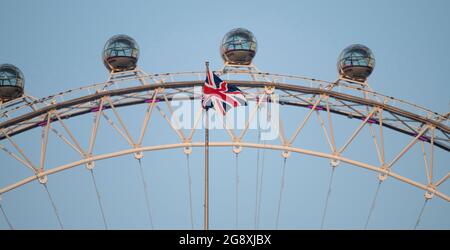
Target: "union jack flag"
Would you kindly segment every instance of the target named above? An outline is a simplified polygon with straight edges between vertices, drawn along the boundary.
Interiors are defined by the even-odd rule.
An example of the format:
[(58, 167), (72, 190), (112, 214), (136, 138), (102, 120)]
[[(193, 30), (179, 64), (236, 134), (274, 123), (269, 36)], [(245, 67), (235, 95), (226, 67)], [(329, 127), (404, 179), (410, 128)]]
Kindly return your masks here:
[(247, 101), (245, 97), (239, 88), (233, 85), (229, 84), (225, 81), (220, 79), (217, 75), (210, 71), (208, 71), (204, 86), (203, 87), (203, 93), (202, 104), (203, 108), (207, 110), (213, 107), (219, 111), (223, 115), (225, 115), (227, 111), (233, 107), (236, 107), (242, 105), (247, 105)]

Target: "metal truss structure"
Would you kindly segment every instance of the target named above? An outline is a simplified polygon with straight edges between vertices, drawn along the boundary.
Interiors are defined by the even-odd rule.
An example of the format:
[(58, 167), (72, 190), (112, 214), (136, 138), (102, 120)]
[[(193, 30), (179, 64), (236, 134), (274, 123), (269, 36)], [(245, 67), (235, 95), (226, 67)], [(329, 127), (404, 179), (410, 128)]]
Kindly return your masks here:
[[(285, 159), (292, 153), (304, 154), (329, 159), (333, 167), (342, 162), (376, 172), (381, 182), (389, 176), (425, 191), (426, 201), (436, 195), (449, 203), (450, 196), (438, 188), (450, 177), (450, 172), (443, 176), (433, 176), (434, 149), (439, 148), (446, 152), (450, 152), (450, 139), (449, 114), (442, 115), (414, 104), (375, 92), (365, 83), (357, 83), (347, 79), (341, 79), (331, 82), (302, 77), (258, 72), (251, 64), (248, 68), (228, 67), (216, 72), (231, 84), (237, 85), (246, 95), (249, 101), (254, 101), (256, 105), (245, 122), (245, 127), (240, 134), (235, 134), (233, 130), (227, 129), (229, 141), (212, 141), (208, 144), (212, 147), (231, 147), (236, 154), (245, 147), (280, 151)], [(75, 167), (85, 165), (88, 169), (92, 169), (96, 161), (130, 154), (134, 154), (137, 159), (142, 158), (143, 152), (177, 148), (184, 149), (184, 153), (190, 154), (192, 147), (204, 147), (204, 141), (193, 141), (193, 137), (202, 115), (202, 109), (196, 110), (195, 126), (189, 131), (182, 131), (169, 117), (173, 111), (170, 102), (176, 94), (183, 93), (187, 100), (197, 100), (202, 97), (194, 89), (204, 84), (204, 72), (189, 72), (154, 74), (147, 74), (139, 68), (128, 72), (112, 73), (107, 81), (76, 89), (66, 91), (40, 99), (25, 95), (21, 98), (2, 104), (0, 114), (0, 149), (19, 163), (30, 170), (30, 176), (0, 188), (0, 196), (27, 183), (37, 180), (43, 184), (47, 183), (47, 176)], [(280, 118), (280, 132), (276, 143), (258, 143), (246, 141), (249, 125), (262, 102), (275, 102), (284, 105), (308, 109), (307, 114), (292, 134), (286, 134), (283, 128), (283, 120)], [(403, 176), (394, 171), (395, 163), (416, 144), (421, 144), (427, 181), (423, 183)], [(330, 150), (325, 153), (303, 148), (292, 146), (314, 114), (318, 117)], [(103, 154), (93, 154), (100, 121), (103, 117), (129, 145), (129, 149)], [(376, 154), (379, 164), (375, 165), (355, 160), (345, 155), (346, 150), (354, 141), (364, 127), (370, 127)], [(176, 133), (179, 139), (170, 144), (147, 146), (142, 143), (152, 116), (159, 114), (167, 121), (166, 125)], [(47, 143), (51, 133), (79, 154), (79, 160), (56, 166), (46, 165)], [(34, 129), (42, 130), (39, 162), (33, 162), (13, 137)], [(122, 106), (143, 105), (147, 107), (138, 137), (132, 137), (126, 122), (120, 115), (118, 111)], [(69, 126), (64, 121), (79, 116), (94, 116), (88, 147), (83, 149)], [(353, 119), (359, 125), (343, 145), (337, 145), (334, 139), (335, 133), (332, 122), (332, 117), (337, 115)], [(384, 133), (386, 128), (410, 136), (410, 142), (400, 149), (392, 159), (385, 158)], [(168, 114), (161, 109), (162, 104), (167, 106)], [(55, 128), (54, 123), (60, 124), (60, 131)], [(109, 117), (115, 117), (116, 122)]]

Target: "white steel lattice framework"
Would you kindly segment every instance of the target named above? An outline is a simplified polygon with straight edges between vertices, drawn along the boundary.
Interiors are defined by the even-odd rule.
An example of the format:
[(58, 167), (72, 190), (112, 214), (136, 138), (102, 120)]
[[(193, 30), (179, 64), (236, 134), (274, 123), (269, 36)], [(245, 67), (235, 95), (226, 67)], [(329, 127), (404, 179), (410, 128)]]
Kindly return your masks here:
[[(240, 134), (235, 134), (232, 129), (226, 129), (230, 139), (226, 141), (211, 141), (209, 145), (213, 147), (232, 147), (237, 154), (244, 147), (282, 151), (283, 157), (287, 158), (291, 152), (329, 159), (334, 167), (341, 162), (378, 172), (380, 183), (389, 176), (425, 191), (426, 200), (436, 196), (450, 202), (450, 196), (438, 188), (450, 177), (450, 172), (443, 176), (434, 176), (433, 165), (435, 148), (440, 148), (446, 152), (450, 152), (450, 141), (449, 114), (441, 115), (416, 105), (374, 92), (366, 83), (358, 84), (347, 79), (341, 79), (331, 82), (301, 77), (258, 72), (253, 66), (246, 69), (225, 67), (219, 74), (231, 84), (238, 85), (250, 101), (257, 103), (245, 122), (245, 127)], [(37, 180), (43, 184), (47, 183), (47, 176), (75, 167), (84, 165), (89, 169), (93, 169), (95, 161), (132, 154), (138, 159), (142, 158), (143, 152), (178, 148), (182, 148), (186, 154), (190, 154), (192, 147), (204, 147), (204, 141), (193, 141), (193, 137), (202, 115), (201, 108), (195, 111), (195, 126), (186, 134), (169, 118), (173, 111), (170, 102), (176, 94), (183, 93), (188, 100), (199, 100), (202, 96), (193, 89), (203, 85), (205, 72), (188, 72), (157, 74), (148, 74), (140, 69), (112, 74), (108, 81), (63, 92), (40, 99), (27, 95), (15, 100), (2, 104), (0, 115), (0, 149), (30, 171), (30, 176), (0, 188), (0, 196), (27, 183)], [(283, 121), (280, 117), (279, 143), (257, 143), (246, 141), (246, 134), (250, 123), (263, 101), (278, 101), (280, 105), (284, 105), (309, 109), (301, 123), (297, 124), (294, 134), (286, 134), (283, 128)], [(421, 144), (426, 178), (425, 184), (394, 172), (395, 163), (416, 144)], [(292, 146), (306, 125), (316, 113), (331, 151), (321, 152)], [(96, 137), (102, 116), (107, 122), (129, 144), (129, 149), (103, 154), (95, 154), (93, 150), (96, 144)], [(375, 165), (355, 160), (345, 156), (345, 151), (354, 141), (364, 127), (369, 127), (372, 134), (375, 151), (379, 164)], [(159, 114), (166, 120), (166, 125), (176, 133), (179, 140), (169, 144), (151, 146), (143, 145), (143, 140), (152, 116)], [(51, 133), (79, 154), (79, 160), (56, 166), (46, 165), (47, 146), (48, 138)], [(39, 162), (32, 162), (19, 144), (15, 141), (14, 136), (35, 129), (42, 129)], [(122, 106), (147, 105), (138, 138), (132, 137), (126, 122), (120, 115), (118, 111)], [(94, 116), (88, 147), (83, 148), (69, 126), (64, 121), (81, 115)], [(332, 117), (336, 115), (344, 116), (356, 120), (360, 124), (342, 146), (335, 144)], [(410, 142), (399, 149), (395, 157), (389, 159), (385, 158), (384, 132), (387, 128), (410, 136)], [(51, 124), (58, 123), (63, 130), (59, 131)], [(166, 105), (169, 114), (165, 113), (159, 106)], [(116, 123), (109, 117), (115, 117)]]

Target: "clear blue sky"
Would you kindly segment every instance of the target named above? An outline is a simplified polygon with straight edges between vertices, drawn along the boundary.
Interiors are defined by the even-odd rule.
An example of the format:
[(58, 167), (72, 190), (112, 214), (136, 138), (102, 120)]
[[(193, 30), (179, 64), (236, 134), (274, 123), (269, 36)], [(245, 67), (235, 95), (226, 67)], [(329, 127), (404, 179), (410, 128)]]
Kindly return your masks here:
[[(336, 59), (342, 49), (351, 43), (362, 43), (373, 49), (377, 62), (370, 84), (376, 91), (415, 103), (441, 113), (448, 112), (450, 103), (448, 81), (450, 50), (449, 1), (387, 1), (172, 1), (61, 1), (1, 0), (2, 12), (0, 16), (0, 63), (11, 63), (19, 67), (26, 76), (26, 92), (39, 97), (105, 80), (108, 75), (101, 60), (102, 47), (108, 38), (119, 33), (129, 34), (141, 47), (140, 67), (150, 73), (202, 70), (204, 61), (209, 60), (213, 68), (220, 68), (223, 63), (219, 53), (219, 44), (224, 34), (234, 27), (245, 27), (255, 34), (259, 43), (254, 63), (263, 71), (306, 76), (331, 81), (336, 78)], [(287, 175), (279, 228), (319, 228), (330, 170), (328, 161), (295, 154), (287, 161)], [(180, 150), (146, 153), (143, 163), (149, 185), (155, 228), (190, 228), (185, 159)], [(144, 228), (148, 226), (137, 163), (130, 155), (122, 158), (98, 162), (96, 172), (108, 222), (111, 228)], [(375, 173), (342, 164), (336, 171), (325, 228), (363, 228), (377, 182)], [(102, 223), (88, 171), (82, 166), (50, 177), (49, 186), (66, 228), (102, 228)], [(409, 229), (413, 227), (423, 201), (423, 191), (389, 178), (383, 185), (369, 228)], [(43, 188), (34, 182), (4, 195), (2, 204), (15, 228), (58, 228), (57, 222)], [(234, 228), (234, 160), (231, 149), (212, 149), (212, 183), (211, 228)], [(241, 183), (240, 206), (240, 228), (254, 228), (256, 150), (246, 149), (239, 158)], [(261, 228), (274, 228), (282, 161), (279, 152), (266, 152), (264, 188), (262, 200)], [(202, 150), (195, 150), (191, 158), (195, 228), (202, 227)], [(450, 205), (441, 199), (433, 199), (426, 208), (420, 228), (450, 228)], [(3, 153), (0, 157), (0, 185), (4, 186), (30, 174)], [(400, 161), (397, 171), (423, 182), (423, 160), (416, 145), (413, 153)], [(51, 153), (47, 163), (56, 165), (76, 159), (76, 155), (55, 143), (48, 145)], [(39, 158), (39, 130), (17, 138), (34, 160)], [(411, 138), (391, 132), (387, 142), (392, 157)], [(449, 171), (449, 153), (438, 151), (436, 155), (436, 175), (440, 177)], [(92, 116), (69, 122), (79, 126), (80, 139), (86, 144)], [(147, 141), (149, 145), (173, 142), (175, 136), (166, 131), (154, 133)], [(286, 119), (292, 127), (304, 116), (305, 110), (285, 110)], [(375, 162), (370, 153), (356, 147), (349, 151), (355, 159)], [(310, 132), (302, 141), (301, 146), (325, 150)], [(122, 111), (129, 121), (142, 119), (143, 107)], [(336, 117), (336, 130), (349, 133), (346, 124), (358, 125)], [(121, 143), (99, 146), (105, 153), (125, 145)], [(362, 145), (371, 143), (368, 129), (365, 138), (358, 142)], [(114, 132), (105, 126), (104, 134), (98, 135), (104, 139)], [(441, 186), (442, 192), (450, 194), (449, 182)], [(8, 228), (4, 218), (0, 216), (0, 229)], [(152, 129), (156, 132), (162, 119), (156, 119)], [(219, 140), (222, 136), (212, 133), (212, 140)], [(318, 128), (310, 127), (317, 135), (321, 135)]]

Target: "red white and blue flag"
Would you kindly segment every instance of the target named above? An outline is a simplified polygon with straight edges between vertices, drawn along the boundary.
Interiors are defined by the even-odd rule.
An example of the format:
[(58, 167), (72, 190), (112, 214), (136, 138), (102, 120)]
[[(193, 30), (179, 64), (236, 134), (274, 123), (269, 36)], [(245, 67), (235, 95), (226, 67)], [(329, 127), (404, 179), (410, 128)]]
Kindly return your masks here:
[(233, 107), (247, 105), (247, 101), (244, 95), (239, 88), (233, 85), (229, 84), (225, 81), (220, 79), (217, 75), (210, 71), (208, 71), (204, 86), (203, 87), (203, 93), (202, 104), (203, 108), (207, 110), (212, 107), (217, 110), (223, 115), (225, 115), (227, 111)]

